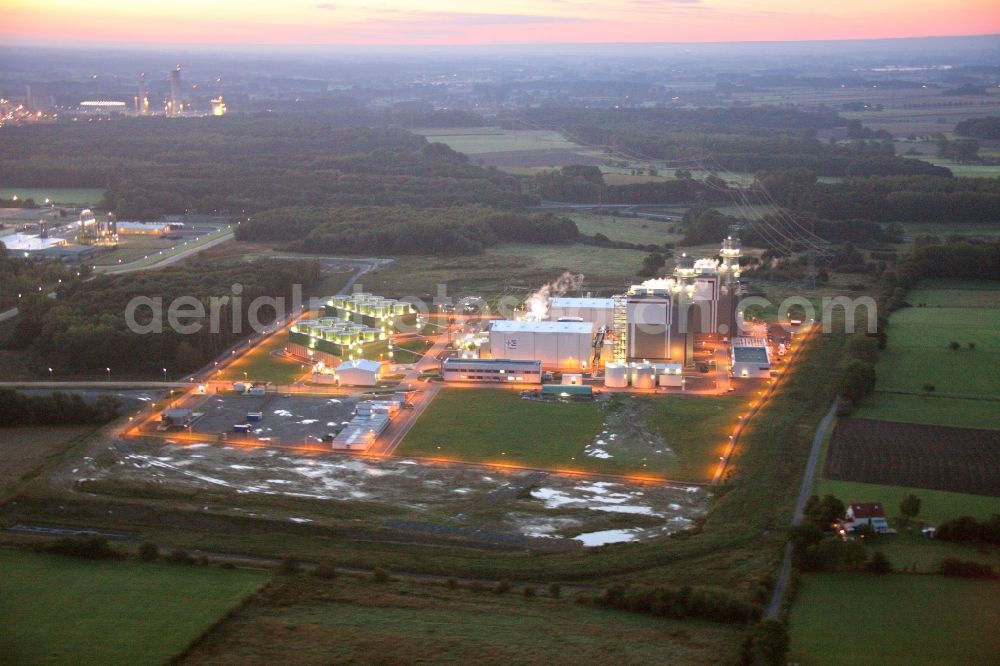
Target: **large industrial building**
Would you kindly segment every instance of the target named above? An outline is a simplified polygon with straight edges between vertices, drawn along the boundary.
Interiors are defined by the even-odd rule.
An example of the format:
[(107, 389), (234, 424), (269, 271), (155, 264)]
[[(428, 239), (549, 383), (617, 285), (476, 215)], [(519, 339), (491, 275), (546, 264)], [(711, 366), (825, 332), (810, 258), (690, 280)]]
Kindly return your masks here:
[(516, 360), (504, 358), (483, 359), (483, 358), (466, 359), (455, 357), (451, 357), (444, 360), (442, 364), (442, 376), (445, 381), (482, 382), (493, 383), (517, 382), (528, 384), (540, 384), (542, 380), (542, 362), (538, 360)]
[(547, 369), (570, 370), (591, 368), (594, 337), (594, 326), (591, 322), (570, 321), (566, 322), (552, 321), (523, 321), (502, 320), (492, 322), (489, 335), (490, 354), (493, 358), (517, 360), (537, 360)]
[(0, 244), (4, 245), (10, 256), (34, 260), (58, 260), (64, 263), (77, 263), (90, 260), (96, 255), (96, 250), (90, 246), (70, 244), (64, 239), (19, 233), (15, 233), (0, 237)]
[(770, 374), (771, 362), (767, 341), (762, 338), (737, 337), (733, 339), (731, 347), (731, 372), (734, 377), (745, 378), (768, 378)]
[(613, 324), (615, 301), (611, 298), (592, 298), (554, 297), (549, 300), (548, 320), (553, 321), (580, 320), (592, 323), (595, 331), (603, 327), (610, 328)]

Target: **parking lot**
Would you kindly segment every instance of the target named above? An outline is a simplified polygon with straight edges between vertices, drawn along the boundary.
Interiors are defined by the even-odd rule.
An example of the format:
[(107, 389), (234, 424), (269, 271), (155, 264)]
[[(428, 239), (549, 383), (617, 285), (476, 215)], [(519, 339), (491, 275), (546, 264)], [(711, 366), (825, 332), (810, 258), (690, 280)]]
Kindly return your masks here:
[(248, 423), (247, 414), (253, 412), (261, 412), (261, 420), (250, 422), (250, 432), (240, 437), (250, 436), (261, 441), (290, 444), (321, 442), (324, 435), (334, 432), (352, 417), (357, 400), (348, 396), (330, 397), (283, 396), (278, 393), (264, 396), (225, 395), (210, 395), (201, 403), (191, 408), (195, 411), (205, 414), (193, 423), (192, 432), (209, 435), (232, 433), (234, 425)]

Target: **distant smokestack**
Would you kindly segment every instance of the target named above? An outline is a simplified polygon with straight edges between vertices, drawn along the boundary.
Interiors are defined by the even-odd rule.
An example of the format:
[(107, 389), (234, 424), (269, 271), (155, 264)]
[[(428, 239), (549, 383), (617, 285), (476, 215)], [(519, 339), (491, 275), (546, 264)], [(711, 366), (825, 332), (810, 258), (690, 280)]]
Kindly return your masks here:
[(179, 64), (169, 73), (170, 94), (170, 98), (168, 111), (168, 115), (173, 116), (179, 115), (183, 109), (181, 94), (181, 68)]

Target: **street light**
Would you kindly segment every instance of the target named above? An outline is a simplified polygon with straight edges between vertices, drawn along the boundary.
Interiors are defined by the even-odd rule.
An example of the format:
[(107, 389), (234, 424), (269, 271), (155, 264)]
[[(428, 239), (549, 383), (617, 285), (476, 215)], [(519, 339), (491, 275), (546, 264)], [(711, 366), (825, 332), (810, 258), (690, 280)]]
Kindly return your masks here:
[(110, 367), (106, 367), (107, 376), (107, 380), (110, 382), (111, 376), (111, 371)]
[(49, 367), (48, 370), (48, 371), (50, 375), (50, 381), (52, 380), (53, 376), (53, 368)]
[(162, 369), (164, 381), (165, 383), (167, 379), (166, 374), (167, 376), (167, 370), (164, 366)]

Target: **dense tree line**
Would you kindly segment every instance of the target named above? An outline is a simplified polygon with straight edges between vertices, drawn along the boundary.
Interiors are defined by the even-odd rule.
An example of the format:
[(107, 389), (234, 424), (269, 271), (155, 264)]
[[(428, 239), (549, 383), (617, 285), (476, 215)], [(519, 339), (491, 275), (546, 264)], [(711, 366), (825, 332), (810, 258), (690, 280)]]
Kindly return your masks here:
[[(56, 299), (34, 296), (23, 299), (15, 329), (6, 347), (22, 352), (42, 374), (49, 367), (56, 367), (64, 374), (103, 374), (109, 366), (116, 375), (160, 375), (161, 368), (167, 367), (173, 375), (196, 370), (252, 331), (248, 321), (249, 307), (257, 296), (285, 298), (286, 311), (292, 307), (292, 285), (301, 283), (305, 289), (319, 278), (320, 272), (317, 262), (275, 260), (250, 264), (213, 265), (204, 260), (184, 267), (168, 268), (148, 273), (98, 277), (86, 283), (75, 282), (60, 288)], [(138, 333), (129, 329), (125, 310), (132, 298), (141, 297), (162, 298), (162, 332)], [(168, 323), (168, 309), (172, 301), (181, 296), (194, 297), (207, 313), (200, 330), (192, 333), (177, 332)], [(210, 326), (211, 298), (228, 297), (218, 308), (219, 331), (213, 334)], [(154, 313), (146, 306), (135, 310), (134, 320), (140, 325), (152, 324)], [(271, 307), (262, 307), (257, 316), (265, 323), (275, 315)], [(233, 284), (241, 286), (239, 300), (234, 299)]]
[(78, 425), (107, 423), (116, 417), (120, 406), (118, 400), (112, 396), (101, 395), (92, 403), (83, 400), (80, 395), (57, 392), (46, 395), (31, 396), (9, 389), (0, 388), (0, 427), (43, 425)]
[(1000, 514), (995, 514), (989, 519), (981, 522), (970, 516), (962, 516), (945, 522), (939, 525), (934, 536), (940, 540), (977, 544), (1000, 545)]
[(993, 140), (1000, 139), (1000, 117), (994, 116), (968, 119), (957, 123), (954, 130), (956, 135), (964, 136), (979, 139)]
[[(847, 121), (833, 112), (817, 113), (774, 107), (753, 107), (724, 109), (594, 109), (565, 108), (523, 111), (530, 125), (562, 131), (580, 142), (609, 148), (613, 151), (643, 159), (684, 160), (714, 168), (751, 172), (780, 168), (807, 168), (823, 176), (913, 175), (952, 175), (948, 169), (917, 160), (895, 156), (892, 144), (876, 133), (869, 134), (876, 141), (859, 140), (843, 145), (819, 142), (816, 138), (816, 130), (847, 126)], [(511, 119), (512, 126), (517, 126), (524, 118)], [(856, 130), (859, 136), (868, 134)]]
[(40, 286), (50, 286), (62, 283), (67, 283), (79, 279), (86, 279), (90, 272), (89, 267), (69, 267), (58, 262), (36, 262), (13, 254), (6, 249), (0, 236), (0, 310), (17, 305), (20, 295), (37, 294)]
[(993, 222), (1000, 220), (1000, 179), (978, 178), (943, 178), (932, 176), (905, 176), (850, 178), (838, 183), (822, 183), (817, 181), (816, 172), (802, 169), (769, 171), (758, 176), (759, 183), (777, 203), (791, 210), (811, 212), (820, 218), (832, 220), (859, 219), (880, 222)]
[(262, 212), (237, 229), (236, 235), (239, 240), (289, 240), (289, 249), (307, 252), (353, 254), (415, 254), (448, 255), (476, 254), (499, 242), (566, 243), (578, 240), (579, 232), (573, 220), (549, 214), (500, 211), (478, 206), (467, 206), (447, 208), (415, 208), (407, 206), (385, 207), (288, 208)]
[(686, 586), (675, 588), (657, 586), (616, 584), (608, 587), (596, 600), (597, 604), (605, 607), (663, 617), (681, 618), (690, 617), (721, 622), (729, 622), (742, 624), (758, 620), (763, 612), (760, 606), (749, 602), (724, 589)]
[(607, 185), (598, 166), (569, 165), (558, 169), (539, 173), (535, 178), (535, 187), (540, 199), (548, 201), (583, 203), (626, 204), (667, 204), (700, 202), (725, 204), (731, 200), (725, 182), (720, 179), (716, 182), (699, 181), (691, 178), (620, 185)]
[(471, 164), (466, 156), (401, 129), (377, 127), (344, 127), (337, 116), (313, 114), (260, 114), (215, 118), (192, 118), (179, 123), (163, 118), (125, 118), (105, 123), (12, 127), (0, 132), (0, 170), (10, 186), (81, 186), (106, 187), (104, 206), (124, 218), (150, 219), (166, 213), (230, 211), (248, 213), (279, 207), (315, 205), (394, 205), (437, 206), (480, 203), (506, 208), (532, 203), (535, 198), (522, 192), (518, 178)]

